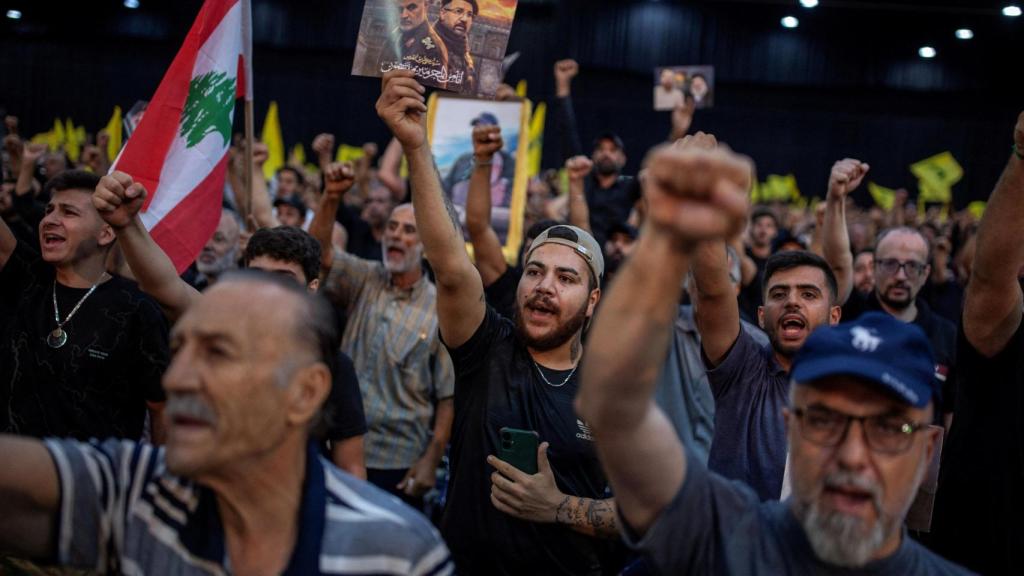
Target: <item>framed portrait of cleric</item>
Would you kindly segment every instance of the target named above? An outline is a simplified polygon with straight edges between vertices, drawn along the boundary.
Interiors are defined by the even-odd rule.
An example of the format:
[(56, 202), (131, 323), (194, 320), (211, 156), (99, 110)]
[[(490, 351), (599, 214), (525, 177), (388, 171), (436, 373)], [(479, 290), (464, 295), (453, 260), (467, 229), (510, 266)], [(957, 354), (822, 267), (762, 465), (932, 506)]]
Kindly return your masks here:
[(494, 157), (491, 169), (491, 184), (492, 226), (497, 234), (507, 260), (513, 263), (518, 254), (523, 233), (523, 218), (526, 202), (528, 141), (531, 104), (524, 100), (498, 101), (475, 99), (435, 92), (428, 101), (428, 136), (445, 193), (450, 197), (464, 227), (465, 223), (465, 207), (473, 165), (472, 131), (479, 124), (498, 125), (501, 129), (504, 146)]
[(376, 77), (397, 68), (414, 70), (419, 81), (425, 85), (473, 97), (493, 98), (503, 76), (502, 64), (505, 54), (518, 0), (365, 0), (352, 70), (353, 75)]
[(675, 66), (656, 68), (654, 72), (654, 84), (653, 93), (654, 109), (658, 111), (669, 111), (684, 104), (687, 99), (692, 99), (697, 109), (703, 109), (712, 107), (714, 102), (714, 68), (710, 66)]

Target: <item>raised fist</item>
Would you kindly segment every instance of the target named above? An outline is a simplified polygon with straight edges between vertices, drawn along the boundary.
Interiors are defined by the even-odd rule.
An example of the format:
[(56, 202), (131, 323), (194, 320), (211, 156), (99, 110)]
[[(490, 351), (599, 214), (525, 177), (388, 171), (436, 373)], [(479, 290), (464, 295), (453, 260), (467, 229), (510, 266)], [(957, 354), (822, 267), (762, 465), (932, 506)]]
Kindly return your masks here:
[(12, 158), (20, 158), (22, 154), (23, 144), (17, 134), (9, 134), (3, 138), (3, 146), (4, 148)]
[(828, 191), (829, 196), (833, 196), (839, 199), (844, 199), (847, 195), (858, 187), (870, 169), (869, 165), (854, 159), (848, 158), (835, 163), (832, 169), (830, 176)]
[(406, 151), (420, 148), (426, 144), (426, 129), (425, 125), (427, 108), (424, 95), (426, 90), (415, 80), (413, 70), (394, 70), (384, 74), (382, 81), (382, 93), (376, 105), (377, 113)]
[(754, 167), (749, 159), (735, 154), (723, 148), (712, 150), (666, 146), (656, 151), (651, 158), (646, 173), (645, 195), (648, 207), (647, 218), (652, 225), (671, 234), (686, 244), (709, 240), (722, 240), (734, 237), (745, 228), (749, 208), (748, 191)]
[(93, 204), (105, 222), (116, 230), (124, 229), (133, 221), (144, 203), (147, 193), (142, 184), (135, 183), (132, 177), (123, 172), (117, 171), (102, 177), (92, 197)]
[(340, 200), (347, 191), (353, 186), (355, 177), (354, 170), (350, 163), (332, 163), (325, 167), (323, 172), (325, 188), (324, 193), (333, 200)]
[(579, 71), (578, 63), (574, 60), (570, 59), (566, 59), (555, 62), (554, 72), (556, 81), (567, 83), (572, 81), (577, 75)]
[(110, 136), (106, 129), (98, 131), (96, 138), (96, 145), (102, 150), (106, 151), (107, 148), (110, 141)]
[(710, 150), (714, 150), (718, 148), (718, 143), (717, 139), (714, 135), (701, 132), (695, 134), (686, 136), (676, 141), (673, 145), (674, 149), (685, 150), (689, 149)]
[(333, 152), (335, 144), (335, 135), (328, 133), (321, 133), (314, 138), (312, 145), (312, 150), (320, 156), (330, 156)]
[(254, 142), (253, 149), (253, 166), (262, 170), (262, 167), (269, 157), (269, 149), (267, 145), (261, 142)]
[(504, 144), (499, 126), (487, 125), (480, 125), (474, 127), (472, 136), (473, 140), (473, 153), (474, 157), (488, 161), (493, 157), (493, 155), (503, 148)]
[(25, 146), (23, 152), (23, 160), (33, 165), (47, 152), (48, 148), (46, 144), (40, 143), (30, 143)]
[(8, 133), (14, 135), (18, 135), (18, 130), (19, 122), (17, 117), (12, 115), (7, 115), (4, 119), (4, 123)]
[(100, 170), (105, 160), (105, 151), (101, 151), (99, 147), (95, 145), (86, 145), (82, 150), (80, 159), (82, 164), (89, 165), (95, 172)]
[(585, 156), (580, 155), (571, 158), (566, 162), (565, 167), (570, 181), (582, 181), (585, 177), (589, 175), (593, 167), (593, 163), (591, 159)]
[(364, 155), (367, 160), (372, 162), (372, 160), (376, 158), (379, 152), (377, 144), (373, 142), (368, 142), (363, 144), (362, 148)]

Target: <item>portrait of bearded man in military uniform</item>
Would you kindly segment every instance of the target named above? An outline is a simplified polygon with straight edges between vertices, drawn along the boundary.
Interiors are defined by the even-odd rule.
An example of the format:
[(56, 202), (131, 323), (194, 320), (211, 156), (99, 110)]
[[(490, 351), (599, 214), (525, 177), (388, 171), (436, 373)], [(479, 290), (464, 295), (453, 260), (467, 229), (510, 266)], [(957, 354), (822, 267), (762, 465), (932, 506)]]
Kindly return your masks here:
[(387, 43), (381, 53), (378, 63), (378, 70), (383, 73), (395, 68), (408, 68), (416, 70), (418, 79), (426, 85), (447, 89), (447, 81), (450, 69), (448, 51), (444, 42), (427, 19), (426, 0), (393, 0), (399, 25), (391, 34), (392, 40)]

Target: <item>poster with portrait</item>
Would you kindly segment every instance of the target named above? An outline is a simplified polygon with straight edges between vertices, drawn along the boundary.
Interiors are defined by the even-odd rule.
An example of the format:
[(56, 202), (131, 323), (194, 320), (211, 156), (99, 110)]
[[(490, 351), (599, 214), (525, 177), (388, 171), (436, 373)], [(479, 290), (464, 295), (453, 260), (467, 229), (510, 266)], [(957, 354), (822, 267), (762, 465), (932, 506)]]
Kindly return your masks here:
[(526, 200), (529, 139), (530, 103), (524, 100), (494, 101), (474, 99), (436, 92), (428, 101), (428, 136), (445, 193), (450, 197), (464, 228), (465, 224), (465, 208), (473, 166), (472, 131), (480, 123), (500, 126), (504, 147), (493, 157), (491, 169), (491, 223), (502, 245), (505, 256), (511, 263), (517, 257), (523, 233), (522, 227)]
[(352, 75), (378, 77), (396, 68), (414, 70), (419, 81), (425, 85), (473, 97), (493, 98), (503, 77), (502, 63), (505, 55), (518, 0), (365, 0), (352, 71)]
[(704, 109), (712, 107), (714, 102), (714, 68), (710, 66), (673, 66), (673, 67), (657, 67), (654, 72), (654, 110), (659, 111), (669, 111), (683, 105), (691, 97), (696, 109)]

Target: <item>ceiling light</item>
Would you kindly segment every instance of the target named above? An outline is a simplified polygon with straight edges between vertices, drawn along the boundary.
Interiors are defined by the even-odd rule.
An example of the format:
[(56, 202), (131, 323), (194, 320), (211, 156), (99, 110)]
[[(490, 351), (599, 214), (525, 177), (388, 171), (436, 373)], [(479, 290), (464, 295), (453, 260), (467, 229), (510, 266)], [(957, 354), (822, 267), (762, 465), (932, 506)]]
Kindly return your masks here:
[(799, 24), (799, 20), (792, 16), (787, 16), (781, 19), (781, 23), (783, 27), (791, 29), (797, 28)]
[(972, 30), (965, 28), (956, 30), (955, 34), (958, 39), (965, 40), (969, 40), (973, 38), (974, 34)]
[(929, 59), (935, 57), (937, 53), (933, 47), (925, 46), (919, 49), (919, 55), (923, 58)]
[(6, 12), (7, 18), (15, 20), (22, 18), (22, 14), (19, 10), (11, 9)]
[(1015, 5), (1008, 5), (1002, 9), (1002, 15), (1010, 17), (1017, 17), (1021, 16), (1022, 12), (1021, 8)]
[(805, 8), (813, 8), (817, 6), (818, 6), (819, 2), (818, 0), (800, 0), (800, 4)]
[(124, 0), (123, 5), (127, 8), (131, 9), (135, 9), (139, 8), (140, 4), (139, 0)]

